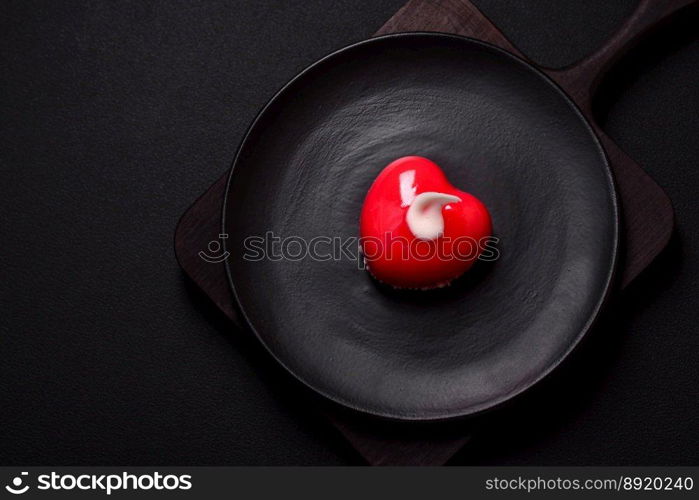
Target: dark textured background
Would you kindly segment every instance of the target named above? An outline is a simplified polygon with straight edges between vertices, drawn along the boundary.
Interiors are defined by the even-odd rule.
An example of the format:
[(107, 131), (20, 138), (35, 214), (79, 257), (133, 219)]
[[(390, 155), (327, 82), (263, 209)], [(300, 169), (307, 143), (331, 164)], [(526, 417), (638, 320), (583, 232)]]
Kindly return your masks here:
[[(302, 0), (75, 2), (4, 0), (0, 3), (0, 292), (0, 464), (361, 464), (359, 457), (327, 422), (308, 408), (308, 403), (252, 340), (237, 334), (183, 277), (174, 259), (172, 240), (175, 224), (188, 205), (226, 169), (246, 126), (266, 100), (297, 71), (329, 51), (372, 34), (404, 0)], [(677, 211), (677, 233), (668, 251), (613, 306), (591, 338), (558, 374), (514, 406), (475, 422), (476, 438), (451, 462), (465, 464), (699, 464), (699, 206), (695, 201), (699, 182), (699, 45), (695, 37), (697, 18), (681, 19), (627, 60), (604, 87), (597, 107), (609, 133), (669, 192)], [(536, 61), (553, 66), (569, 63), (594, 49), (634, 7), (634, 0), (473, 0), (520, 49)]]

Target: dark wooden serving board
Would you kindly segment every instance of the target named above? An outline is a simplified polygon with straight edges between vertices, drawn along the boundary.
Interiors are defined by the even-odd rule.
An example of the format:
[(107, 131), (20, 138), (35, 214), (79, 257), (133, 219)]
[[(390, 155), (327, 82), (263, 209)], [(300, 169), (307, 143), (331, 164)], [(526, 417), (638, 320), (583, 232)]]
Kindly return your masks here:
[[(567, 92), (586, 116), (600, 138), (615, 176), (620, 199), (623, 228), (618, 287), (624, 289), (667, 245), (673, 229), (673, 212), (669, 199), (659, 186), (600, 129), (592, 113), (591, 101), (600, 80), (617, 59), (642, 36), (682, 7), (692, 4), (696, 0), (642, 0), (635, 11), (612, 38), (595, 53), (570, 67), (559, 69), (541, 68)], [(467, 423), (438, 430), (416, 426), (389, 426), (319, 402), (318, 407), (371, 465), (391, 464), (439, 465), (444, 463), (468, 441)], [(245, 328), (236, 312), (223, 264), (207, 262), (199, 254), (206, 251), (210, 242), (218, 242), (221, 229), (221, 213), (227, 174), (223, 174), (184, 214), (178, 224), (175, 237), (175, 250), (179, 264), (192, 281), (205, 292), (232, 322), (240, 328)], [(407, 31), (435, 31), (459, 34), (486, 41), (526, 59), (483, 14), (467, 0), (410, 0), (378, 31), (377, 35)]]

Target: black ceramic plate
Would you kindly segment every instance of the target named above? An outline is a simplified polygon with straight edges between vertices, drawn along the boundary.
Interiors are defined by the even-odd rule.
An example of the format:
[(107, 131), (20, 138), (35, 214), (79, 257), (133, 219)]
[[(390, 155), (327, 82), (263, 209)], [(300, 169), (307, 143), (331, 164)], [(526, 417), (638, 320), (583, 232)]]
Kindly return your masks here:
[[(533, 385), (560, 363), (586, 333), (599, 312), (610, 286), (617, 254), (618, 216), (612, 177), (599, 142), (575, 106), (549, 79), (526, 63), (492, 46), (458, 36), (418, 33), (375, 38), (337, 51), (301, 73), (271, 100), (252, 125), (239, 150), (232, 169), (223, 215), (230, 257), (226, 265), (240, 311), (269, 352), (298, 379), (334, 401), (363, 412), (396, 419), (419, 420), (443, 419), (471, 414), (498, 405)], [(497, 262), (479, 265), (450, 287), (433, 292), (399, 292), (379, 285), (349, 257), (320, 261), (311, 258), (250, 260), (244, 257), (245, 239), (270, 232), (281, 238), (356, 237), (362, 200), (375, 177), (390, 161), (405, 155), (424, 155), (440, 165), (454, 185), (479, 197), (490, 209), (501, 255)], [(287, 239), (286, 253), (297, 254), (302, 246)]]

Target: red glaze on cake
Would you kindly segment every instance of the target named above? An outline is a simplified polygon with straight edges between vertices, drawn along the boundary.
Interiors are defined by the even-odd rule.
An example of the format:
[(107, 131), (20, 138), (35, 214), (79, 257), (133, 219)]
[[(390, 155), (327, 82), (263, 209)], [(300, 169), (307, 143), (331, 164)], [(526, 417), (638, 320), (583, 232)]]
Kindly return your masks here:
[(477, 198), (451, 185), (438, 165), (425, 158), (417, 156), (407, 156), (390, 163), (378, 176), (367, 193), (361, 213), (360, 228), (362, 248), (369, 271), (378, 280), (398, 288), (428, 289), (446, 285), (469, 269), (483, 250), (484, 239), (491, 235), (492, 229), (489, 211)]

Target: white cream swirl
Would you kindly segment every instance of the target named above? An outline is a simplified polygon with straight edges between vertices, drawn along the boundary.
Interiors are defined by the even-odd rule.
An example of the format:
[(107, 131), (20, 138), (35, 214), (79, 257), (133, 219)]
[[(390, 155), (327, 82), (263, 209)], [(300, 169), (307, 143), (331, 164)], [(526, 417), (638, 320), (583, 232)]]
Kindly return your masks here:
[(409, 228), (415, 237), (425, 240), (433, 240), (443, 235), (444, 231), (444, 221), (442, 213), (442, 209), (444, 205), (462, 201), (459, 197), (443, 193), (435, 192), (424, 192), (416, 196), (412, 202), (406, 214), (406, 221)]

